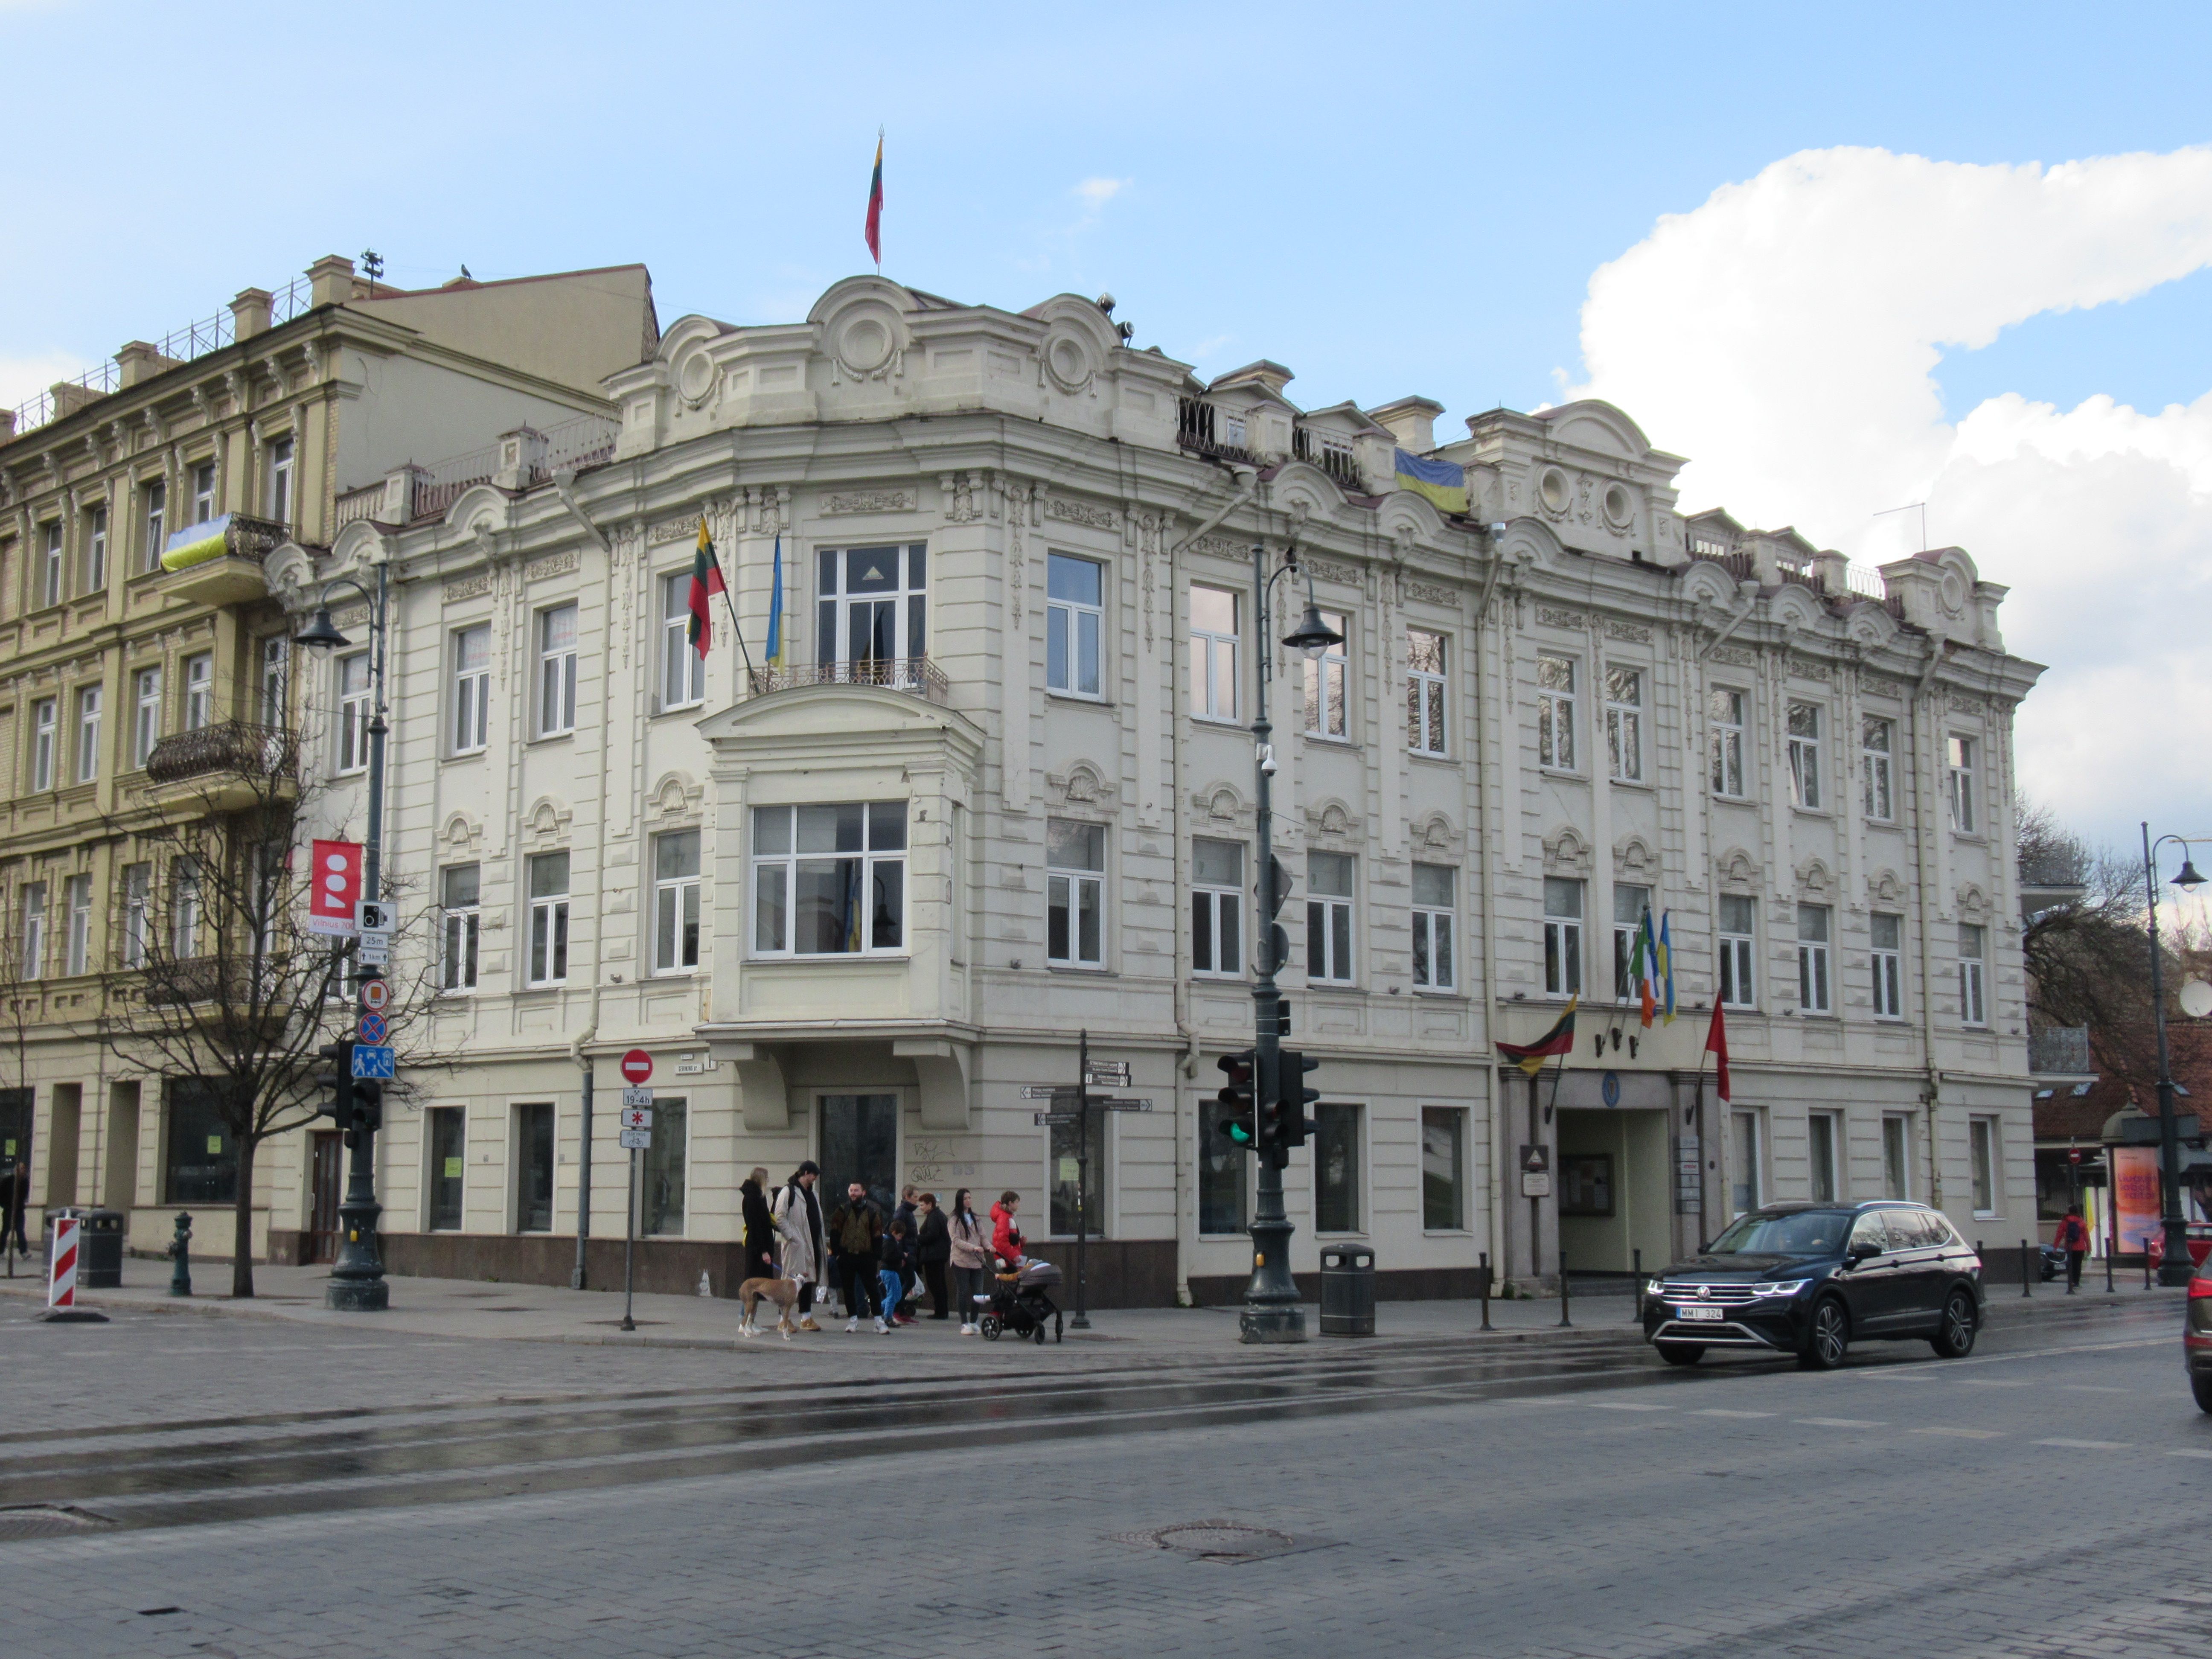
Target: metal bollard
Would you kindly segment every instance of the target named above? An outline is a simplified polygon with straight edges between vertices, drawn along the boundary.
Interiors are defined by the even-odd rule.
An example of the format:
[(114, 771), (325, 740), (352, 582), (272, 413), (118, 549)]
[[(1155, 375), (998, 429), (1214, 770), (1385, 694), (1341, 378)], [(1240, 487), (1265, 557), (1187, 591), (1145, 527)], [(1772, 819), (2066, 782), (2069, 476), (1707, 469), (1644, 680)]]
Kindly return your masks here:
[(1559, 1284), (1561, 1294), (1562, 1315), (1559, 1323), (1560, 1328), (1570, 1328), (1571, 1324), (1570, 1311), (1570, 1297), (1567, 1257), (1562, 1250), (1559, 1257)]
[(190, 1297), (193, 1292), (191, 1280), (189, 1248), (191, 1233), (191, 1219), (188, 1212), (179, 1212), (175, 1218), (174, 1237), (167, 1252), (174, 1261), (168, 1294), (175, 1297)]
[(2113, 1274), (2113, 1255), (2112, 1241), (2108, 1238), (2104, 1253), (2107, 1294), (2113, 1294), (2115, 1291)]
[(1632, 1269), (1631, 1309), (1631, 1322), (1641, 1325), (1643, 1314), (1644, 1281), (1641, 1268), (1641, 1253), (1639, 1249), (1632, 1250)]
[(2022, 1274), (2022, 1294), (2024, 1298), (2032, 1296), (2032, 1281), (2035, 1269), (2027, 1242), (2024, 1239), (2020, 1242), (2021, 1261), (2021, 1268)]
[(1481, 1307), (1481, 1331), (1487, 1332), (1493, 1330), (1490, 1316), (1490, 1304), (1492, 1291), (1492, 1271), (1488, 1256), (1486, 1252), (1480, 1256), (1479, 1282)]

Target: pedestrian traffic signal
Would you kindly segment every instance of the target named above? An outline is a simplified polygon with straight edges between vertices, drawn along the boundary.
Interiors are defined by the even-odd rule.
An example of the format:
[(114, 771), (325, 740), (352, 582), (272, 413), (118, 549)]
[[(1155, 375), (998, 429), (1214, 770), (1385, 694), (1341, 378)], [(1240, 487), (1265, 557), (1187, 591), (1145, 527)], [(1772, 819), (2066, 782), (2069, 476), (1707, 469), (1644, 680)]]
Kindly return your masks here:
[(1254, 1051), (1249, 1049), (1220, 1056), (1218, 1064), (1228, 1079), (1217, 1096), (1217, 1103), (1225, 1114), (1218, 1124), (1219, 1133), (1237, 1146), (1250, 1148), (1257, 1144), (1255, 1089)]
[(1278, 1110), (1281, 1127), (1281, 1144), (1284, 1148), (1304, 1145), (1316, 1130), (1316, 1125), (1305, 1115), (1305, 1109), (1319, 1099), (1321, 1091), (1304, 1084), (1305, 1076), (1319, 1067), (1319, 1059), (1285, 1048), (1279, 1052), (1277, 1083)]

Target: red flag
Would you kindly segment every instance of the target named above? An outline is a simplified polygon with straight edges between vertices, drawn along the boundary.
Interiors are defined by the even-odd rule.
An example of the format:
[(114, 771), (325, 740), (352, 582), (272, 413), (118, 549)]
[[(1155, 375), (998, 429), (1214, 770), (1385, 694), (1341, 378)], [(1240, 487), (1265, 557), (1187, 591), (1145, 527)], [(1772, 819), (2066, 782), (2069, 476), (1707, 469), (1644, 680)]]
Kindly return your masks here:
[(880, 221), (884, 198), (883, 180), (883, 135), (879, 128), (878, 146), (876, 155), (865, 223), (865, 235), (872, 257), (879, 268), (881, 264), (880, 239)]
[(1723, 1006), (1717, 998), (1704, 1050), (1717, 1054), (1717, 1091), (1719, 1099), (1725, 1103), (1731, 1102), (1731, 1089), (1729, 1055)]
[(687, 626), (688, 641), (703, 659), (711, 643), (710, 597), (725, 592), (726, 587), (703, 515), (700, 522), (692, 579), (687, 600), (690, 619)]

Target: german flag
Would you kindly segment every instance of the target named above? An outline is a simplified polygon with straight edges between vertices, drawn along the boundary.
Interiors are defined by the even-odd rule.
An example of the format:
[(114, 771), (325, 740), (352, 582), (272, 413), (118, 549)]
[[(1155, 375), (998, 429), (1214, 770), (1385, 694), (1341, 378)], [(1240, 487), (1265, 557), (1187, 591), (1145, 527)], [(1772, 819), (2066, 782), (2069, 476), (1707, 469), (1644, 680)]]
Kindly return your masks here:
[(1572, 1053), (1578, 997), (1572, 998), (1559, 1020), (1536, 1042), (1524, 1046), (1497, 1042), (1494, 1046), (1501, 1055), (1516, 1064), (1532, 1079), (1541, 1070), (1547, 1059)]
[(704, 517), (700, 521), (692, 578), (688, 599), (690, 619), (687, 628), (687, 641), (703, 659), (711, 643), (711, 598), (726, 592), (726, 585)]

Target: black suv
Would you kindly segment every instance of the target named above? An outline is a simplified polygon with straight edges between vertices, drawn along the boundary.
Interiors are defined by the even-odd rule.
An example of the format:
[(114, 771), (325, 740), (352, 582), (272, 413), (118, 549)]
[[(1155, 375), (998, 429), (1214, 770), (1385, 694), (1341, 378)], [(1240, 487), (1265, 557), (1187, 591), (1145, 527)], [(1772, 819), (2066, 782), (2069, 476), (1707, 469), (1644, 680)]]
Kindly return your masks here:
[(2196, 1401), (2203, 1411), (2212, 1413), (2212, 1255), (2198, 1266), (2189, 1285), (2184, 1332), (2185, 1361)]
[(1826, 1370), (1841, 1364), (1853, 1340), (1926, 1340), (1942, 1358), (1971, 1353), (1984, 1310), (1980, 1260), (1940, 1212), (1917, 1204), (1880, 1201), (1850, 1205), (1774, 1205), (1746, 1213), (1692, 1260), (1674, 1265), (1642, 1287), (1644, 1334), (1669, 1364), (1694, 1364), (1711, 1346), (1794, 1353), (1805, 1368)]

